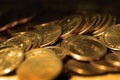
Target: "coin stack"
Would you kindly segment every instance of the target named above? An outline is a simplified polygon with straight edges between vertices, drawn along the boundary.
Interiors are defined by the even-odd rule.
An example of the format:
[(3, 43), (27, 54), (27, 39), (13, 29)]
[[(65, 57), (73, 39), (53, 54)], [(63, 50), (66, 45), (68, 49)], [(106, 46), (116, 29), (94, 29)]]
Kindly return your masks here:
[[(16, 29), (17, 24), (11, 27), (8, 25), (10, 27), (1, 27), (0, 31), (1, 30), (8, 32), (10, 35), (9, 39), (7, 39), (3, 41), (1, 41), (0, 48), (0, 61), (1, 65), (0, 66), (0, 75), (9, 75), (14, 71), (15, 71), (14, 75), (17, 75), (20, 80), (68, 80), (71, 76), (75, 75), (84, 76), (82, 75), (89, 76), (98, 75), (112, 73), (119, 73), (120, 69), (120, 40), (119, 42), (120, 36), (120, 25), (118, 21), (119, 21), (117, 17), (111, 14), (107, 13), (76, 13), (78, 14), (73, 14), (68, 16), (64, 16), (63, 18), (45, 23), (42, 24), (32, 25), (32, 30), (30, 29), (26, 29), (24, 32), (23, 29)], [(25, 24), (28, 24), (27, 20)]]

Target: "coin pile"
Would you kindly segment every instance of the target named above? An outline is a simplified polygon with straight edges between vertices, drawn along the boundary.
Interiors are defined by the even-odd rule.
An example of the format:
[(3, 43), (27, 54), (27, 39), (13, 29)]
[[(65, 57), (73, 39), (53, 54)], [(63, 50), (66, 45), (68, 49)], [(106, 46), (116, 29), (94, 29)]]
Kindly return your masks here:
[(82, 13), (78, 14), (74, 14), (67, 16), (64, 17), (58, 20), (45, 23), (37, 25), (32, 25), (32, 30), (22, 31), (22, 29), (18, 31), (13, 30), (13, 28), (5, 30), (9, 32), (11, 38), (1, 43), (0, 46), (0, 58), (1, 56), (0, 65), (0, 75), (9, 75), (14, 69), (20, 80), (54, 80), (52, 79), (59, 80), (64, 79), (64, 80), (70, 76), (77, 74), (78, 75), (96, 75), (108, 73), (115, 73), (120, 71), (120, 40), (119, 42), (120, 36), (120, 25), (117, 17), (111, 14), (105, 13), (87, 13), (85, 14)]

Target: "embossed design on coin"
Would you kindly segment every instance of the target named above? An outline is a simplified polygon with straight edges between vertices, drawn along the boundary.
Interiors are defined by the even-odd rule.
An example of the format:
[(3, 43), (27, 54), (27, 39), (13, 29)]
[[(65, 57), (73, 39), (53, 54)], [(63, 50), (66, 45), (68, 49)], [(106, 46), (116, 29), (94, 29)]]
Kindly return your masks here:
[(120, 50), (120, 24), (116, 24), (118, 25), (114, 25), (108, 28), (101, 37), (101, 39), (106, 46), (111, 49), (116, 50)]

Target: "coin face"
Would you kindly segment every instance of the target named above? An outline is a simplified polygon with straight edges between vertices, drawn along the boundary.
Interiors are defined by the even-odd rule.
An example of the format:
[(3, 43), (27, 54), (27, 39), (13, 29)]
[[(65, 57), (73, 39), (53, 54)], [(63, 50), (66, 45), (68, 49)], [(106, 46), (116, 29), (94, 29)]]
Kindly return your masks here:
[[(62, 63), (60, 59), (55, 55), (52, 55), (44, 54), (44, 56), (42, 55), (37, 56), (27, 59), (21, 64), (17, 70), (17, 74), (19, 79), (22, 80), (54, 80), (60, 73), (62, 69)], [(47, 53), (49, 53), (48, 51)]]
[(8, 74), (9, 73), (18, 67), (22, 60), (23, 60), (24, 56), (23, 51), (19, 48), (13, 47), (11, 46), (7, 47), (9, 46), (5, 47), (1, 47), (0, 50), (0, 65), (1, 63), (0, 68), (0, 75)]
[(91, 37), (92, 36), (80, 35), (76, 35), (78, 36), (74, 36), (70, 38), (63, 41), (62, 43), (62, 47), (63, 47), (67, 50), (69, 51), (69, 55), (71, 56), (75, 59), (79, 60), (88, 61), (93, 59), (97, 59), (101, 57), (105, 54), (106, 54), (107, 49), (101, 42), (96, 39)]
[(71, 59), (72, 60), (70, 60), (66, 63), (67, 69), (68, 69), (74, 72), (75, 73), (77, 73), (81, 75), (94, 75), (104, 73), (103, 71), (100, 71), (95, 68), (91, 66), (91, 64), (84, 62), (82, 62)]
[(120, 33), (119, 34), (120, 30), (120, 24), (116, 24), (118, 25), (114, 25), (108, 28), (101, 37), (101, 39), (106, 46), (111, 49), (116, 50), (120, 50), (120, 35), (119, 37)]
[(64, 38), (69, 37), (69, 34), (70, 36), (72, 32), (73, 33), (79, 26), (80, 24), (81, 26), (82, 20), (82, 16), (80, 15), (71, 15), (73, 16), (69, 16), (62, 19), (59, 23), (60, 26), (61, 24), (62, 30), (62, 36), (60, 37)]
[(49, 47), (44, 47), (50, 49), (55, 52), (60, 59), (64, 59), (66, 56), (67, 55), (67, 51), (64, 51), (66, 50), (61, 47), (55, 46), (47, 46)]
[(58, 25), (54, 25), (50, 23), (45, 23), (47, 24), (43, 24), (36, 26), (36, 30), (41, 34), (43, 38), (43, 42), (42, 45), (39, 46), (42, 47), (52, 44), (56, 42), (60, 36), (62, 31), (61, 27)]
[(26, 59), (27, 59), (37, 56), (41, 56), (52, 55), (56, 55), (55, 52), (49, 49), (45, 48), (34, 48), (36, 49), (29, 50), (29, 51), (25, 53)]
[(107, 62), (114, 66), (120, 67), (120, 53), (114, 53), (116, 54), (111, 53), (109, 54), (107, 54), (105, 58)]

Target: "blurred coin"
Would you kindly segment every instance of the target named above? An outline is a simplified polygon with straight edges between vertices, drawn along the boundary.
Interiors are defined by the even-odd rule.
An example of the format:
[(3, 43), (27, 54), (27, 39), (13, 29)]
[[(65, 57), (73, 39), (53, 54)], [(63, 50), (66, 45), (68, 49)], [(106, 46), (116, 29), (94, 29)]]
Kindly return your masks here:
[(94, 66), (93, 67), (97, 68), (98, 69), (103, 71), (110, 72), (120, 71), (120, 69), (116, 67), (113, 66), (106, 61), (107, 60), (101, 59), (103, 60), (94, 60), (90, 61), (90, 64)]
[(106, 14), (101, 14), (102, 18), (101, 16), (101, 21), (94, 29), (93, 35), (97, 33), (99, 29), (103, 27), (103, 26), (106, 22), (108, 18), (108, 15)]
[(57, 54), (57, 55), (60, 59), (64, 59), (66, 57), (67, 53), (67, 52), (64, 48), (56, 46), (46, 46), (48, 47), (44, 47), (52, 50)]
[(108, 14), (108, 16), (107, 20), (103, 26), (102, 24), (102, 27), (98, 30), (94, 32), (94, 36), (98, 36), (102, 35), (107, 28), (111, 26), (111, 23), (113, 23), (113, 16), (110, 14)]
[(107, 62), (114, 66), (120, 67), (120, 53), (114, 53), (116, 54), (111, 53), (109, 54), (107, 54), (105, 58)]
[(0, 80), (18, 80), (18, 79), (17, 75), (13, 75), (15, 76), (0, 76)]
[(61, 37), (64, 38), (71, 37), (68, 35), (70, 35), (75, 32), (76, 28), (77, 30), (80, 25), (81, 25), (82, 21), (82, 16), (80, 15), (71, 15), (73, 16), (69, 16), (62, 19), (59, 23), (59, 24), (62, 28), (62, 32), (63, 30), (62, 35)]
[(30, 50), (29, 51), (25, 53), (25, 55), (26, 59), (27, 59), (37, 56), (41, 56), (52, 55), (56, 55), (54, 51), (51, 50), (46, 48), (38, 48)]
[[(62, 69), (62, 63), (60, 59), (55, 55), (47, 55), (52, 52), (47, 52), (47, 54), (44, 54), (44, 53), (41, 55), (30, 58), (26, 60), (21, 64), (17, 70), (17, 74), (19, 79), (22, 80), (54, 80), (60, 73)], [(41, 51), (40, 49), (39, 53)]]
[(24, 32), (14, 33), (12, 33), (12, 36), (16, 36), (20, 35), (28, 37), (31, 41), (32, 42), (31, 45), (30, 49), (35, 48), (38, 44), (42, 43), (42, 36), (38, 35), (36, 32), (32, 31), (28, 31)]
[(26, 51), (30, 49), (31, 45), (31, 41), (28, 37), (22, 36), (18, 36), (11, 38), (1, 44), (1, 45), (6, 46), (13, 46), (21, 48), (23, 51)]
[(119, 37), (120, 33), (120, 24), (116, 24), (118, 25), (114, 25), (108, 28), (101, 37), (101, 39), (106, 46), (111, 49), (116, 50), (120, 50), (120, 35)]
[(70, 60), (66, 63), (67, 69), (68, 69), (74, 72), (75, 73), (82, 75), (93, 75), (105, 73), (104, 71), (100, 71), (95, 68), (91, 66), (91, 64), (84, 62), (80, 62), (72, 59)]
[(61, 26), (54, 24), (50, 23), (46, 23), (44, 24), (38, 25), (37, 24), (36, 29), (38, 32), (39, 33), (42, 35), (43, 41), (42, 45), (40, 45), (40, 47), (44, 47), (45, 46), (50, 45), (56, 42), (60, 36), (62, 31)]
[(69, 55), (73, 57), (73, 58), (77, 60), (81, 60), (86, 61), (100, 58), (101, 57), (106, 54), (107, 49), (101, 42), (94, 38), (90, 36), (84, 35), (76, 35), (78, 36), (74, 36), (68, 39), (64, 40), (63, 39), (62, 46), (63, 47), (67, 50), (69, 51)]
[(24, 56), (23, 52), (20, 48), (9, 46), (5, 46), (7, 47), (1, 47), (0, 50), (0, 75), (8, 74), (9, 73), (18, 67), (22, 60), (23, 60)]
[(84, 34), (88, 32), (91, 32), (92, 29), (97, 20), (97, 16), (93, 15), (88, 15), (86, 16), (85, 14), (85, 23), (82, 28), (81, 30), (80, 28), (79, 34)]
[(1, 21), (0, 28), (0, 32), (3, 31), (7, 30), (9, 28), (15, 27), (16, 25), (25, 23), (32, 19), (34, 15), (30, 13), (32, 15), (23, 16), (27, 14), (26, 13), (24, 10), (24, 13), (22, 9), (22, 13), (23, 13), (25, 14), (21, 14), (21, 9), (16, 9), (14, 10), (10, 10), (5, 13), (1, 16), (0, 17), (0, 23)]

